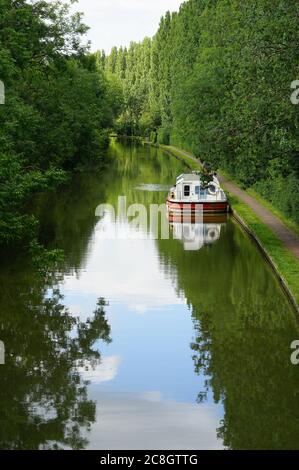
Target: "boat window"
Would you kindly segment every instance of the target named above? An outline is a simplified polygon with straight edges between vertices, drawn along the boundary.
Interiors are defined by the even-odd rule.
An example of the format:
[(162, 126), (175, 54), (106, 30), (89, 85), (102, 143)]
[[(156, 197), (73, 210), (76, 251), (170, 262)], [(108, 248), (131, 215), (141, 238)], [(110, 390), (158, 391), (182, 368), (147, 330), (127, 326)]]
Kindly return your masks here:
[(190, 196), (190, 187), (189, 185), (185, 185), (184, 188), (184, 196), (186, 197)]
[(195, 194), (198, 195), (200, 194), (200, 186), (195, 186)]

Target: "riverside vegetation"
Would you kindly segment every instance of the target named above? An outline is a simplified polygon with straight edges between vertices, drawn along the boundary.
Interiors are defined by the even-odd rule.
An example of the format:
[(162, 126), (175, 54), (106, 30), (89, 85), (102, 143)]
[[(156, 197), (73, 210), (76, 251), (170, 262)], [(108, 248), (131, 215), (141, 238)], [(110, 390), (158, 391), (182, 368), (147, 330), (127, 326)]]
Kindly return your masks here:
[(80, 14), (70, 15), (70, 7), (62, 2), (0, 0), (0, 78), (6, 86), (6, 104), (0, 106), (0, 245), (14, 244), (31, 245), (37, 233), (37, 221), (24, 207), (30, 196), (38, 191), (51, 189), (64, 182), (70, 171), (94, 161), (101, 168), (104, 164), (111, 129), (119, 134), (145, 137), (155, 143), (184, 147), (214, 167), (224, 169), (243, 186), (262, 196), (294, 224), (299, 222), (298, 106), (291, 103), (292, 85), (299, 74), (297, 57), (299, 30), (298, 18), (299, 6), (296, 0), (256, 0), (249, 2), (238, 0), (190, 0), (182, 4), (179, 12), (165, 14), (155, 36), (138, 43), (132, 42), (129, 48), (114, 48), (107, 57), (104, 52), (90, 53), (88, 46), (83, 44), (82, 37), (88, 28), (84, 25)]
[(105, 153), (109, 143), (108, 134), (120, 105), (121, 91), (115, 84), (112, 78), (108, 79), (96, 62), (96, 57), (88, 52), (88, 44), (84, 45), (80, 38), (88, 29), (82, 22), (80, 14), (70, 15), (70, 5), (60, 1), (46, 2), (42, 0), (33, 2), (26, 0), (0, 0), (0, 77), (5, 86), (5, 105), (0, 106), (0, 240), (2, 246), (21, 244), (24, 247), (32, 246), (36, 237), (38, 221), (23, 208), (30, 197), (38, 191), (52, 189), (65, 181), (70, 170), (93, 160), (100, 166), (104, 165)]
[(119, 79), (123, 86), (125, 107), (117, 123), (118, 132), (123, 134), (142, 135), (154, 142), (185, 148), (213, 166), (228, 171), (244, 188), (252, 188), (288, 217), (299, 224), (299, 167), (298, 150), (299, 108), (291, 102), (292, 84), (299, 76), (297, 55), (298, 51), (299, 25), (298, 21), (299, 7), (297, 0), (254, 0), (247, 2), (239, 0), (190, 0), (182, 4), (179, 13), (167, 13), (161, 20), (159, 28), (153, 39), (146, 38), (142, 43), (131, 43), (129, 48), (114, 48), (109, 56), (99, 54), (106, 71)]

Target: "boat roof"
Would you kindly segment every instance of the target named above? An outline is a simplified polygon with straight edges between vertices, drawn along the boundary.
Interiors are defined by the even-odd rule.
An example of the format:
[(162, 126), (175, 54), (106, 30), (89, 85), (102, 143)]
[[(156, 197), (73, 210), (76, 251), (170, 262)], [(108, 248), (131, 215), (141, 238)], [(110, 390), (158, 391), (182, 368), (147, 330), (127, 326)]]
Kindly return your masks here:
[(177, 183), (183, 182), (183, 181), (187, 182), (186, 181), (190, 182), (195, 181), (200, 181), (200, 177), (199, 174), (194, 173), (190, 173), (188, 174), (181, 174), (181, 175), (177, 177)]
[[(199, 173), (195, 172), (191, 173), (181, 174), (181, 175), (177, 177), (176, 184), (185, 183), (190, 183), (195, 182), (200, 183), (201, 179)], [(214, 175), (213, 178), (213, 182), (219, 186), (220, 186), (219, 180), (218, 180), (217, 176)]]

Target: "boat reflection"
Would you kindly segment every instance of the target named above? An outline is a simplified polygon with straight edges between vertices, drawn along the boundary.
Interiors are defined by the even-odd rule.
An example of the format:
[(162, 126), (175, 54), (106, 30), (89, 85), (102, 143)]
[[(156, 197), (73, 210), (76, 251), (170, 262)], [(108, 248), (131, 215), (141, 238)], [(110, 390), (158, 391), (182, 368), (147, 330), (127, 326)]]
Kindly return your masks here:
[(174, 213), (170, 211), (168, 214), (169, 223), (172, 229), (174, 239), (177, 239), (182, 241), (185, 251), (198, 251), (205, 245), (211, 245), (220, 239), (222, 229), (225, 225), (227, 221), (227, 214), (190, 214), (190, 215)]

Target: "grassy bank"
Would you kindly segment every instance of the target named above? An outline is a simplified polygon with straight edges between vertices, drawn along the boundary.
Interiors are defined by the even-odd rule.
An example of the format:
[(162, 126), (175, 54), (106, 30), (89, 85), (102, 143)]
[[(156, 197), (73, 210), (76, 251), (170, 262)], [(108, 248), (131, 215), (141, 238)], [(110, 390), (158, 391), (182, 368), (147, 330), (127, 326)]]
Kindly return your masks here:
[(233, 195), (229, 195), (231, 205), (233, 210), (248, 228), (265, 251), (269, 257), (272, 263), (282, 280), (289, 289), (297, 305), (299, 305), (299, 263), (298, 261), (275, 235), (270, 228), (265, 225), (248, 206)]
[[(288, 291), (299, 312), (299, 262), (290, 252), (276, 236), (272, 230), (266, 226), (258, 216), (254, 213), (252, 209), (235, 196), (229, 195), (232, 208), (234, 212), (239, 219), (247, 228), (267, 255), (271, 263), (277, 272), (282, 282)], [(292, 221), (288, 219), (270, 204), (268, 203), (254, 192), (250, 190), (248, 193), (255, 198), (275, 215), (280, 218), (283, 223), (296, 233), (299, 234), (299, 227)], [(196, 162), (184, 152), (178, 149), (170, 148), (161, 144), (159, 147), (176, 157), (185, 162), (189, 168), (193, 170), (198, 169), (198, 163)], [(229, 175), (224, 175), (229, 179)]]
[(199, 164), (183, 153), (178, 149), (164, 145), (158, 145), (158, 147), (169, 153), (175, 157), (176, 158), (182, 161), (186, 164), (186, 166), (192, 170), (198, 170)]

